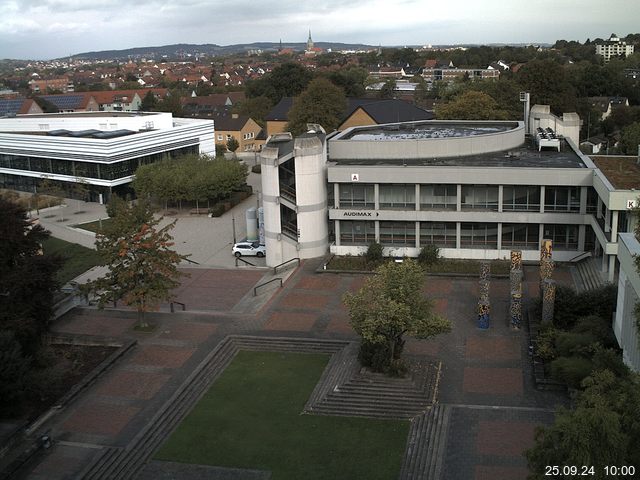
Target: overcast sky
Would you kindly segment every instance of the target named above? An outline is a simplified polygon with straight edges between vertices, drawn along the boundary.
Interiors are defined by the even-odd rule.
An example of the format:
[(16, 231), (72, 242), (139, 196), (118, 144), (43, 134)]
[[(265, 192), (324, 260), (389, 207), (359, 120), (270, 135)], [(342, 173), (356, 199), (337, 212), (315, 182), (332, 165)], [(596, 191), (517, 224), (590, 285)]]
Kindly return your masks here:
[(607, 37), (614, 32), (622, 36), (640, 31), (640, 0), (327, 0), (314, 2), (281, 0), (84, 0), (0, 0), (0, 58), (39, 59), (57, 58), (83, 52), (183, 43), (211, 43), (223, 45), (261, 41), (305, 42), (310, 28), (314, 40), (379, 45), (414, 45), (468, 43), (552, 43), (558, 39), (583, 41), (587, 38)]

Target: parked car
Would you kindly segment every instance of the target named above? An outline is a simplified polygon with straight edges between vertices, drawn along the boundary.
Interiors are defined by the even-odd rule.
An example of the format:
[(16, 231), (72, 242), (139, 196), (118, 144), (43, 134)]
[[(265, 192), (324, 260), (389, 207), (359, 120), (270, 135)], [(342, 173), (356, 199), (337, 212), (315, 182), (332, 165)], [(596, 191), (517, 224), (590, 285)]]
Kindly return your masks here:
[(250, 256), (265, 257), (266, 249), (264, 245), (260, 245), (259, 242), (239, 242), (235, 243), (232, 249), (232, 253), (237, 257), (246, 256)]

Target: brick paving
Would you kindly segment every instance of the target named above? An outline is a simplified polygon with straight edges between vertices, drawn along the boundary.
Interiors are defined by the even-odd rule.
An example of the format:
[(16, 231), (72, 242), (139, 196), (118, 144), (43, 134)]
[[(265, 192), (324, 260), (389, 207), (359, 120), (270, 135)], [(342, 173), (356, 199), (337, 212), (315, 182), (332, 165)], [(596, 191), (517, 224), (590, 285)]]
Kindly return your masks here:
[[(264, 271), (190, 269), (192, 276), (178, 289), (180, 302), (187, 299), (188, 312), (149, 314), (149, 318), (159, 325), (155, 333), (147, 334), (132, 332), (136, 313), (120, 310), (79, 310), (57, 321), (52, 329), (58, 332), (138, 339), (139, 344), (64, 411), (52, 420), (49, 427), (54, 438), (64, 438), (70, 441), (125, 447), (167, 401), (184, 380), (229, 333), (249, 333), (253, 335), (302, 336), (313, 338), (356, 339), (341, 299), (344, 292), (358, 290), (368, 275), (314, 273), (320, 261), (307, 261), (285, 283), (283, 289), (274, 289), (270, 300), (258, 314), (225, 314), (249, 297), (252, 288), (264, 277)], [(406, 339), (405, 353), (418, 358), (443, 361), (438, 401), (451, 406), (451, 418), (445, 438), (442, 479), (526, 479), (526, 462), (521, 452), (532, 444), (534, 426), (552, 422), (554, 405), (567, 403), (562, 395), (534, 390), (525, 331), (513, 332), (507, 323), (508, 279), (492, 279), (490, 292), (492, 305), (491, 326), (488, 331), (478, 330), (476, 323), (478, 279), (459, 277), (428, 277), (424, 292), (434, 303), (436, 311), (450, 319), (453, 325), (452, 332), (429, 340)], [(56, 446), (33, 470), (30, 479), (76, 478), (81, 464), (85, 465), (100, 449)], [(526, 266), (525, 271), (525, 294), (529, 299), (537, 287), (537, 269)], [(55, 463), (60, 469), (47, 477), (42, 472)]]

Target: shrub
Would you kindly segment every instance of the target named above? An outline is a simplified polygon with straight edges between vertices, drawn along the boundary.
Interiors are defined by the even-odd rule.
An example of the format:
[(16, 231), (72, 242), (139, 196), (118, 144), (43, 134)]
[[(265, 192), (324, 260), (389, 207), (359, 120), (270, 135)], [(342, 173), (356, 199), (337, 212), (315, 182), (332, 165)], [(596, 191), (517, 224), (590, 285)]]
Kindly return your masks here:
[(23, 354), (21, 345), (16, 339), (13, 331), (0, 331), (0, 413), (5, 412), (11, 413), (14, 409), (18, 407), (19, 401), (24, 394), (28, 382), (27, 377), (30, 370), (31, 358)]
[(261, 166), (262, 165), (258, 164), (251, 167), (251, 171), (254, 173), (261, 174)]
[(426, 245), (421, 248), (418, 257), (418, 262), (422, 265), (427, 266), (431, 265), (435, 263), (439, 260), (440, 256), (438, 247), (434, 245)]
[(556, 356), (555, 341), (558, 334), (557, 330), (552, 326), (540, 330), (536, 339), (536, 353), (542, 360), (547, 361), (553, 360)]
[(615, 374), (616, 377), (621, 378), (628, 378), (631, 371), (625, 364), (619, 351), (609, 348), (608, 349), (602, 348), (598, 348), (595, 353), (592, 359), (594, 370), (608, 370)]
[(213, 217), (220, 217), (225, 211), (225, 206), (222, 204), (217, 204), (212, 207), (211, 206), (210, 212)]
[(555, 343), (557, 355), (561, 357), (566, 356), (576, 355), (591, 356), (594, 350), (594, 345), (598, 343), (598, 337), (591, 333), (559, 332), (556, 337)]
[(554, 324), (558, 327), (565, 329), (570, 328), (577, 322), (579, 318), (596, 315), (606, 320), (610, 320), (616, 307), (617, 293), (617, 289), (615, 285), (611, 284), (607, 284), (597, 289), (579, 293), (578, 295), (572, 288), (564, 286), (557, 286), (556, 295), (554, 317)]
[(617, 342), (609, 321), (607, 321), (600, 317), (595, 315), (592, 315), (578, 319), (571, 331), (575, 333), (589, 333), (595, 336), (602, 345), (608, 348), (617, 346)]
[(383, 258), (383, 247), (380, 243), (376, 242), (372, 242), (368, 247), (366, 254), (366, 261), (369, 263), (378, 263), (382, 262)]
[(364, 341), (361, 345), (358, 355), (358, 358), (361, 364), (375, 372), (384, 373), (393, 376), (403, 376), (407, 373), (408, 368), (404, 361), (400, 358), (404, 347), (404, 342), (397, 345), (394, 351), (394, 358), (390, 360), (389, 344), (385, 343), (372, 343)]
[(571, 357), (559, 357), (551, 362), (551, 375), (558, 380), (565, 382), (569, 387), (576, 388), (580, 388), (582, 380), (591, 374), (593, 367), (593, 363), (588, 359), (581, 357), (573, 356)]

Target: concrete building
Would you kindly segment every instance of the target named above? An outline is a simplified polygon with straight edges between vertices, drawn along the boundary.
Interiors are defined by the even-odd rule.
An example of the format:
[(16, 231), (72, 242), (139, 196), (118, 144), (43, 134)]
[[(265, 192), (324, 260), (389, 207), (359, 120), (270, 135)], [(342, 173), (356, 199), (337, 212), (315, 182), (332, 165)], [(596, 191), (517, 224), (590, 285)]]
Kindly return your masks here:
[[(545, 106), (534, 106), (530, 111), (528, 133), (523, 122), (495, 121), (425, 121), (355, 127), (327, 136), (319, 128), (296, 139), (285, 133), (270, 137), (261, 155), (267, 254), (267, 264), (274, 265), (294, 257), (304, 258), (329, 252), (341, 255), (358, 255), (364, 253), (371, 242), (378, 241), (384, 246), (386, 256), (417, 256), (422, 246), (433, 244), (439, 246), (444, 257), (485, 259), (508, 258), (510, 249), (522, 249), (524, 260), (538, 260), (540, 240), (548, 237), (554, 241), (554, 260), (569, 261), (589, 252), (601, 260), (601, 266), (612, 282), (616, 276), (617, 232), (630, 231), (634, 223), (628, 211), (630, 199), (634, 198), (627, 184), (615, 184), (606, 175), (620, 168), (611, 158), (598, 157), (597, 163), (577, 149), (580, 120), (576, 114), (566, 114), (561, 118), (553, 116)], [(625, 178), (640, 187), (640, 170), (636, 177), (626, 173)]]
[(616, 34), (612, 34), (608, 40), (596, 45), (596, 54), (604, 57), (604, 62), (608, 63), (611, 57), (622, 56), (620, 55), (628, 56), (634, 53), (634, 44), (628, 44), (620, 39)]
[(138, 166), (189, 153), (215, 155), (214, 125), (211, 120), (173, 118), (170, 113), (85, 112), (79, 113), (25, 115), (9, 118), (0, 118), (0, 187), (35, 192), (45, 178), (54, 182), (61, 188), (68, 191), (80, 178), (90, 187), (93, 201), (107, 201), (112, 192), (127, 193), (135, 171)]
[(640, 372), (640, 349), (639, 334), (635, 312), (636, 306), (640, 298), (640, 276), (637, 270), (635, 261), (640, 252), (640, 244), (633, 233), (622, 233), (619, 237), (619, 247), (617, 256), (620, 264), (620, 270), (618, 280), (618, 294), (616, 310), (613, 325), (613, 329), (619, 345), (623, 352), (623, 360), (633, 371)]

